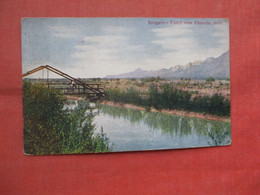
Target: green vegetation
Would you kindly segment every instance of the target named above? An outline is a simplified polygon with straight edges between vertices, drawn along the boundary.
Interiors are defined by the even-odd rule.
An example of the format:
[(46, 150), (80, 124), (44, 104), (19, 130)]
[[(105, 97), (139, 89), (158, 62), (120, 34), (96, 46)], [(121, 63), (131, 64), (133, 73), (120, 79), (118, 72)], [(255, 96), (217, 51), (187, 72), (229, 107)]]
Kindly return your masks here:
[(145, 107), (146, 110), (150, 110), (149, 108), (153, 107), (159, 110), (162, 109), (167, 109), (172, 110), (174, 109), (191, 111), (211, 114), (221, 116), (230, 116), (230, 101), (225, 99), (222, 95), (218, 94), (214, 94), (213, 96), (198, 96), (193, 99), (192, 96), (193, 92), (186, 91), (173, 88), (170, 84), (164, 84), (160, 90), (158, 88), (156, 85), (151, 85), (147, 93), (142, 93), (134, 88), (126, 89), (128, 90), (108, 89), (106, 93), (108, 100), (116, 102), (127, 103)]
[(226, 139), (231, 136), (230, 128), (228, 128), (220, 126), (215, 126), (212, 130), (208, 132), (208, 137), (210, 137), (212, 141), (207, 143), (211, 144), (209, 145), (215, 146), (226, 145), (231, 143), (229, 139)]
[(208, 82), (212, 82), (216, 80), (212, 77), (210, 77), (205, 80)]
[(143, 78), (140, 80), (145, 83), (148, 82), (157, 82), (165, 80), (166, 79), (160, 78), (158, 75), (157, 77), (153, 77)]
[(141, 96), (141, 93), (137, 90), (133, 88), (129, 88), (125, 90), (113, 89), (109, 89), (105, 91), (106, 95), (110, 101), (112, 101), (118, 103), (128, 103), (140, 106), (144, 105), (144, 100)]
[(87, 102), (79, 102), (77, 106), (73, 109), (66, 108), (66, 98), (58, 91), (54, 89), (49, 89), (40, 84), (33, 84), (29, 82), (24, 82), (23, 87), (24, 120), (24, 152), (27, 154), (34, 154), (38, 155), (55, 154), (99, 152), (106, 152), (110, 150), (108, 139), (101, 129), (101, 134), (94, 134), (95, 128), (93, 121), (94, 117), (93, 110)]
[(200, 112), (218, 115), (219, 116), (230, 116), (230, 100), (225, 100), (223, 96), (218, 94), (214, 94), (214, 95), (210, 97), (208, 96), (198, 97), (193, 100), (191, 105), (190, 106), (191, 110), (196, 112)]

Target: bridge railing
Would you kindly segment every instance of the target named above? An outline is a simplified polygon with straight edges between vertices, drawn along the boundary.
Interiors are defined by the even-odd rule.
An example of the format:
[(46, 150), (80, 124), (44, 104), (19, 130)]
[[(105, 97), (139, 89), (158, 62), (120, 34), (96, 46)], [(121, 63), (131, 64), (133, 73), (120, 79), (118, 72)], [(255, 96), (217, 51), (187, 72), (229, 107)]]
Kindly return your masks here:
[[(86, 83), (67, 74), (63, 72), (48, 65), (43, 65), (41, 66), (36, 68), (22, 75), (25, 77), (41, 70), (46, 69), (48, 70), (47, 73), (47, 82), (45, 82), (43, 83), (49, 87), (53, 87), (58, 90), (62, 90), (64, 94), (82, 94), (91, 95), (93, 94), (97, 96), (97, 97), (101, 97), (104, 96), (104, 88), (100, 88), (101, 84), (97, 83)], [(55, 83), (51, 82), (50, 83), (48, 71), (49, 71), (53, 72), (58, 75), (62, 76), (64, 78), (70, 82), (68, 83)], [(63, 87), (63, 85), (66, 85), (66, 87)]]

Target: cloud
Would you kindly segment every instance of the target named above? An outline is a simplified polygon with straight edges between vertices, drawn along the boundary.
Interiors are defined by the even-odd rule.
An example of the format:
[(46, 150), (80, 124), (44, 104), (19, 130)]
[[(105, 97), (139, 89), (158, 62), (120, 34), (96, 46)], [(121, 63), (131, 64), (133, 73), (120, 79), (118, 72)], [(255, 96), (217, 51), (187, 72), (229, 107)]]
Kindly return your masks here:
[(214, 37), (218, 43), (218, 48), (220, 48), (225, 51), (227, 51), (229, 48), (229, 28), (228, 24), (222, 24), (224, 25), (215, 26), (216, 30), (212, 35), (213, 39)]
[[(23, 53), (23, 62), (36, 64), (45, 62), (49, 64), (57, 66), (66, 72), (76, 77), (102, 77), (111, 74), (119, 74), (132, 71), (138, 68), (149, 70), (153, 70), (163, 68), (169, 68), (176, 65), (184, 65), (190, 62), (198, 60), (203, 60), (209, 57), (217, 57), (229, 49), (229, 39), (228, 22), (221, 25), (212, 26), (202, 25), (187, 25), (143, 26), (143, 23), (132, 23), (130, 19), (124, 19), (128, 22), (113, 21), (113, 24), (107, 20), (99, 20), (95, 24), (91, 21), (85, 22), (63, 22), (48, 24), (44, 31), (40, 31), (36, 28), (28, 29), (29, 32), (33, 31), (37, 35), (33, 41), (36, 46), (41, 45), (38, 50), (34, 50), (28, 53), (34, 52), (36, 57), (27, 56)], [(44, 38), (39, 42), (39, 36), (40, 32)], [(28, 49), (33, 48), (29, 44)]]
[(134, 66), (137, 66), (137, 62), (131, 57), (136, 55), (134, 54), (143, 50), (145, 48), (140, 44), (134, 44), (130, 42), (129, 35), (129, 29), (121, 28), (123, 27), (117, 28), (107, 27), (103, 34), (103, 35), (90, 36), (86, 36), (82, 38), (82, 42), (74, 47), (75, 50), (71, 56), (71, 57), (75, 59), (75, 65), (81, 70), (86, 72), (86, 77), (91, 77), (95, 76), (102, 77), (108, 74), (117, 74), (129, 71), (131, 71)]
[(132, 29), (119, 26), (107, 26), (106, 28), (102, 28), (104, 29), (102, 30), (108, 34), (118, 35), (118, 34), (122, 35), (120, 34), (126, 34), (134, 32), (132, 30)]
[(58, 38), (78, 38), (80, 32), (78, 28), (73, 27), (73, 28), (69, 26), (65, 25), (62, 25), (58, 26), (50, 26), (49, 29), (52, 35)]
[(151, 32), (155, 35), (155, 39), (151, 43), (155, 44), (164, 51), (160, 59), (151, 59), (146, 60), (146, 63), (150, 63), (151, 67), (155, 67), (158, 63), (162, 64), (166, 69), (175, 65), (184, 65), (190, 62), (198, 60), (204, 60), (209, 57), (217, 57), (223, 53), (228, 50), (229, 46), (228, 41), (229, 41), (228, 30), (226, 25), (216, 27), (214, 31), (210, 32), (207, 26), (205, 29), (199, 28), (195, 28), (194, 25), (189, 27), (179, 25), (181, 26), (172, 26), (164, 28), (156, 29), (152, 29)]
[(177, 26), (165, 28), (157, 28), (150, 30), (158, 36), (161, 37), (170, 37), (179, 35), (183, 35), (187, 34), (192, 33), (192, 31), (190, 27), (186, 26), (185, 26), (179, 25), (181, 26)]
[(152, 43), (156, 44), (165, 49), (176, 51), (180, 51), (189, 50), (197, 44), (195, 39), (190, 37), (184, 37), (182, 38), (170, 38), (160, 39), (152, 41)]
[[(172, 26), (165, 28), (154, 28), (149, 31), (149, 40), (143, 41), (133, 43), (130, 38), (132, 32), (134, 33), (133, 29), (120, 27), (110, 26), (102, 29), (102, 34), (93, 36), (83, 36), (81, 43), (75, 46), (73, 54), (71, 56), (75, 61), (75, 66), (84, 73), (86, 77), (96, 76), (101, 77), (111, 74), (119, 74), (135, 70), (136, 68), (140, 68), (151, 70), (162, 68), (169, 68), (176, 65), (183, 65), (198, 60), (204, 60), (209, 57), (217, 57), (228, 50), (228, 31), (226, 27), (218, 27), (211, 33), (209, 33), (207, 28), (205, 28), (206, 36), (203, 32), (203, 29), (194, 28), (194, 26), (183, 26)], [(138, 59), (135, 57), (139, 55), (143, 57)], [(146, 54), (149, 50), (150, 54)]]

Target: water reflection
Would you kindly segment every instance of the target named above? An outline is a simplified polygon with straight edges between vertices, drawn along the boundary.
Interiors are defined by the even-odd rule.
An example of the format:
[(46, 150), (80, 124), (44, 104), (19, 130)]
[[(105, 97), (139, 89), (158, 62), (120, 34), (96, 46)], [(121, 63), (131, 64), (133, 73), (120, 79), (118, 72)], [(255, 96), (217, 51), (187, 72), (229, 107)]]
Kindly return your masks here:
[(209, 146), (226, 145), (230, 143), (231, 135), (230, 126), (230, 122), (224, 122), (208, 120), (196, 118), (179, 116), (172, 115), (156, 112), (147, 112), (135, 109), (132, 109), (99, 104), (97, 106), (100, 112), (107, 116), (111, 117), (115, 120), (122, 119), (130, 121), (132, 125), (136, 125), (143, 124), (149, 128), (149, 131), (154, 133), (159, 131), (163, 134), (174, 138), (178, 137), (179, 138), (192, 136), (199, 140), (203, 137), (207, 144), (205, 144)]

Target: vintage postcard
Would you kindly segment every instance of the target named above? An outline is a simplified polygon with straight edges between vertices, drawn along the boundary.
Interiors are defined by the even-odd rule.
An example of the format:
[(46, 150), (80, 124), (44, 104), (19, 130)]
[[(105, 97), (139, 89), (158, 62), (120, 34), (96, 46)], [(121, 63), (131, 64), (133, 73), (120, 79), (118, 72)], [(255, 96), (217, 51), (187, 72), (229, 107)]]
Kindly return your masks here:
[(23, 87), (24, 137), (24, 153), (30, 155), (68, 154), (155, 150), (231, 145), (230, 96), (229, 30), (229, 19), (215, 18), (69, 18), (23, 18), (22, 23), (22, 53)]

